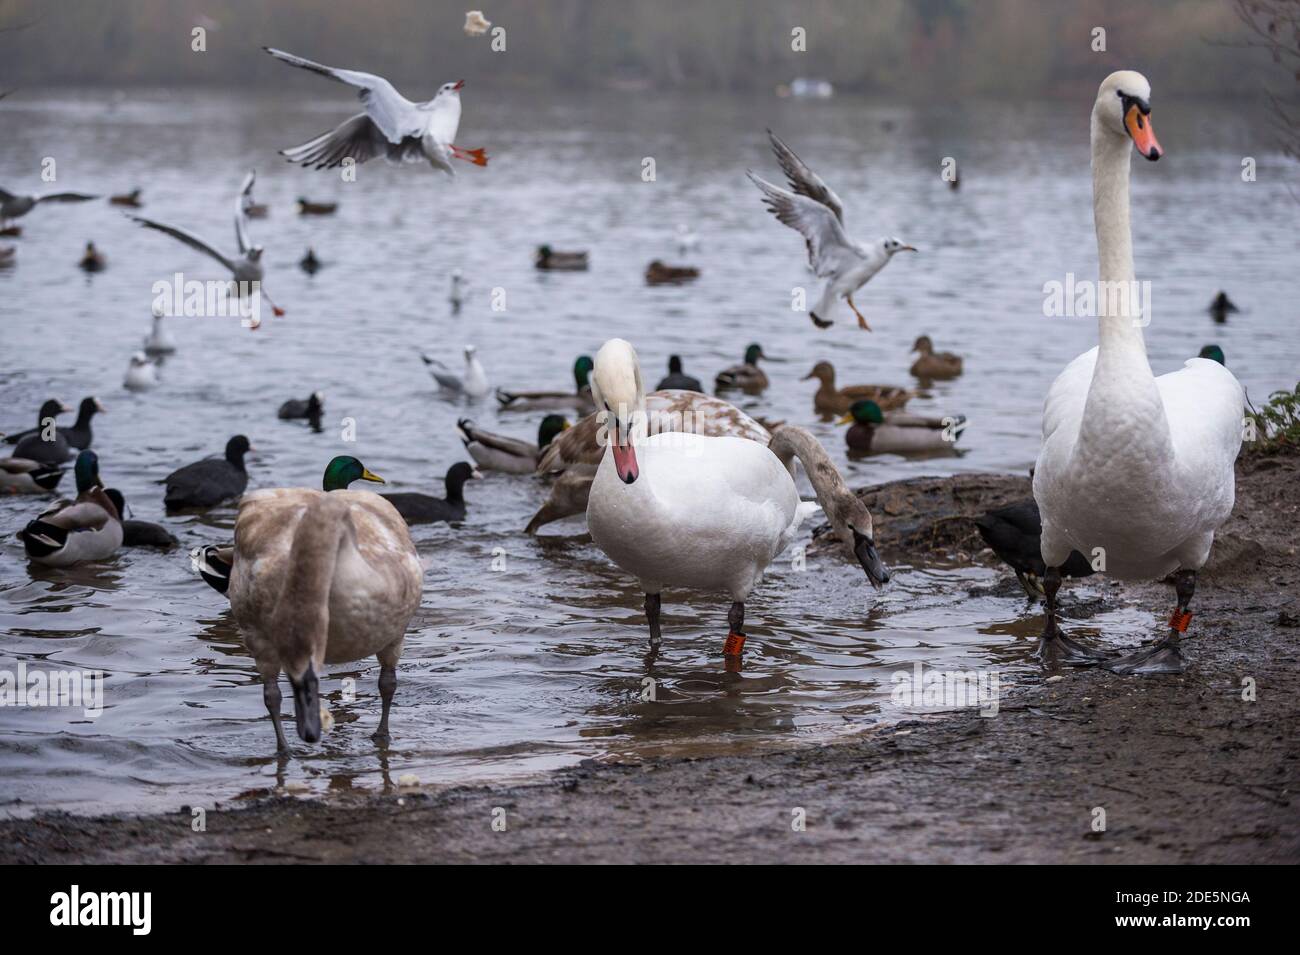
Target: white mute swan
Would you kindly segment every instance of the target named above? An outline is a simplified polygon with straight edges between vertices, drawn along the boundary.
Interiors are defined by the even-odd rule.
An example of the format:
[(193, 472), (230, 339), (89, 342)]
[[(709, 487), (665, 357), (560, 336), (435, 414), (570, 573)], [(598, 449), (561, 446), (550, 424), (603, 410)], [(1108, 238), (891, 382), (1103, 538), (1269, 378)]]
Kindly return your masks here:
[[(1054, 382), (1044, 403), (1043, 444), (1035, 469), (1034, 494), (1042, 516), (1041, 552), (1046, 568), (1047, 619), (1039, 654), (1058, 653), (1069, 662), (1096, 662), (1101, 655), (1061, 635), (1054, 616), (1061, 569), (1073, 549), (1104, 564), (1103, 571), (1123, 580), (1155, 579), (1174, 573), (1178, 601), (1165, 636), (1147, 650), (1106, 664), (1121, 673), (1180, 672), (1183, 665), (1178, 639), (1192, 617), (1187, 609), (1194, 592), (1196, 571), (1206, 563), (1216, 530), (1226, 521), (1234, 504), (1234, 462), (1241, 446), (1244, 392), (1227, 368), (1210, 359), (1192, 358), (1179, 370), (1155, 378), (1147, 360), (1136, 296), (1121, 294), (1119, 309), (1100, 308), (1099, 346), (1073, 360)], [(1101, 85), (1091, 116), (1091, 140), (1095, 219), (1102, 281), (1132, 287), (1134, 272), (1129, 217), (1129, 138), (1143, 156), (1154, 162), (1163, 154), (1151, 127), (1148, 80), (1136, 72), (1112, 73)]]
[(645, 394), (637, 354), (627, 341), (612, 338), (597, 353), (592, 381), (594, 399), (605, 421), (604, 452), (593, 483), (586, 513), (592, 539), (619, 567), (638, 578), (643, 590), (652, 646), (660, 643), (660, 592), (666, 586), (729, 594), (733, 600), (724, 654), (735, 659), (743, 647), (744, 601), (767, 567), (794, 539), (803, 521), (819, 507), (800, 500), (792, 475), (793, 457), (800, 457), (838, 536), (849, 542), (873, 585), (879, 588), (889, 576), (875, 549), (871, 513), (847, 487), (819, 443), (801, 428), (778, 428), (770, 448), (745, 438), (672, 432), (648, 435)]

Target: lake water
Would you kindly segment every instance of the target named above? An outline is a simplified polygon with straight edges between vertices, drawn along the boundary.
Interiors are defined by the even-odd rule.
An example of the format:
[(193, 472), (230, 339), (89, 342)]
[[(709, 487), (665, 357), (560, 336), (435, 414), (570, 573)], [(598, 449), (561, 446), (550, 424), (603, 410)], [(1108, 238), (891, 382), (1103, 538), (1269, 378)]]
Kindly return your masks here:
[[(174, 276), (221, 278), (210, 259), (132, 224), (105, 202), (40, 207), (24, 219), (15, 265), (0, 272), (0, 429), (28, 428), (42, 399), (98, 395), (109, 410), (94, 422), (102, 472), (140, 519), (165, 521), (183, 544), (170, 554), (131, 549), (104, 564), (57, 571), (29, 565), (13, 534), (42, 507), (35, 497), (0, 498), (0, 667), (82, 667), (106, 672), (106, 711), (95, 721), (72, 709), (0, 708), (0, 802), (6, 810), (178, 807), (276, 785), (274, 743), (254, 669), (221, 597), (190, 572), (188, 549), (229, 539), (235, 508), (164, 520), (159, 478), (244, 432), (258, 449), (249, 486), (315, 485), (330, 456), (352, 452), (397, 488), (440, 491), (443, 472), (463, 455), (454, 422), (466, 414), (488, 429), (534, 437), (538, 418), (440, 398), (417, 355), (422, 348), (458, 364), (461, 345), (475, 343), (494, 385), (566, 387), (574, 358), (617, 334), (635, 343), (652, 384), (672, 352), (706, 383), (756, 340), (774, 357), (767, 394), (741, 402), (754, 415), (811, 426), (855, 485), (964, 470), (1025, 472), (1036, 456), (1042, 396), (1061, 366), (1096, 342), (1093, 320), (1043, 317), (1044, 282), (1096, 277), (1087, 137), (1089, 102), (988, 103), (929, 108), (842, 98), (818, 103), (661, 94), (602, 94), (566, 99), (467, 88), (460, 142), (490, 150), (487, 170), (462, 165), (454, 182), (425, 168), (365, 164), (354, 182), (284, 164), (274, 151), (312, 137), (355, 110), (348, 94), (322, 82), (309, 103), (299, 91), (263, 97), (188, 91), (20, 93), (0, 103), (0, 184), (11, 191), (144, 189), (145, 213), (233, 247), (232, 203), (245, 170), (258, 168), (257, 198), (271, 210), (251, 231), (266, 248), (267, 288), (289, 314), (250, 333), (234, 319), (173, 319), (179, 349), (152, 393), (124, 392), (126, 361), (148, 329), (153, 282)], [(884, 554), (896, 577), (878, 596), (855, 564), (824, 555), (800, 574), (782, 559), (749, 601), (745, 670), (723, 670), (726, 599), (666, 592), (664, 652), (648, 663), (641, 595), (585, 537), (580, 517), (546, 528), (540, 540), (521, 532), (546, 490), (530, 478), (492, 474), (467, 488), (468, 520), (413, 531), (430, 570), (400, 668), (391, 749), (382, 761), (369, 737), (380, 714), (374, 660), (332, 669), (322, 684), (339, 724), (317, 747), (300, 743), (282, 778), (313, 791), (381, 788), (408, 771), (428, 784), (517, 777), (584, 758), (727, 752), (827, 739), (909, 714), (889, 704), (890, 676), (913, 665), (998, 669), (1004, 684), (1027, 672), (1039, 621), (1018, 598), (966, 597), (966, 587), (999, 574), (975, 567), (909, 567)], [(1300, 362), (1296, 169), (1277, 156), (1263, 117), (1222, 105), (1157, 97), (1153, 117), (1167, 155), (1158, 165), (1134, 160), (1134, 224), (1138, 277), (1152, 281), (1151, 362), (1159, 374), (1216, 341), (1254, 400), (1295, 382)], [(791, 308), (792, 287), (810, 285), (799, 238), (767, 215), (744, 169), (779, 179), (762, 130), (773, 127), (845, 198), (848, 232), (862, 239), (894, 233), (922, 249), (895, 262), (855, 298), (876, 329), (869, 335), (845, 319), (823, 332)], [(845, 460), (842, 430), (816, 420), (805, 375), (817, 359), (832, 360), (842, 381), (910, 384), (908, 347), (921, 332), (966, 358), (966, 375), (911, 403), (912, 410), (969, 417), (962, 458)], [(650, 289), (641, 276), (651, 258), (679, 261), (673, 229), (688, 221), (700, 236), (697, 283)], [(1157, 608), (1118, 610), (1088, 622), (1118, 642), (1136, 643), (1154, 630)], [(327, 395), (324, 433), (276, 420), (278, 404), (319, 388)], [(541, 243), (591, 250), (589, 273), (539, 274), (531, 252)], [(1226, 326), (1213, 324), (1204, 306), (1223, 287), (1243, 308)], [(88, 238), (109, 256), (108, 271), (87, 277), (75, 267)], [(450, 270), (460, 267), (472, 284), (459, 316), (446, 304)], [(340, 203), (333, 218), (300, 218), (293, 207), (297, 196)], [(962, 189), (952, 192), (939, 176), (944, 156), (958, 159)], [(327, 266), (312, 278), (295, 266), (309, 243)], [(57, 184), (39, 181), (44, 157), (56, 160)], [(658, 702), (640, 701), (644, 677), (658, 681)], [(357, 701), (343, 701), (341, 677), (357, 678)], [(1258, 161), (1257, 182), (1241, 181), (1244, 156)], [(356, 420), (356, 443), (341, 441), (342, 418)], [(642, 182), (643, 158), (654, 157), (656, 181)], [(492, 310), (492, 289), (505, 290), (505, 311)]]

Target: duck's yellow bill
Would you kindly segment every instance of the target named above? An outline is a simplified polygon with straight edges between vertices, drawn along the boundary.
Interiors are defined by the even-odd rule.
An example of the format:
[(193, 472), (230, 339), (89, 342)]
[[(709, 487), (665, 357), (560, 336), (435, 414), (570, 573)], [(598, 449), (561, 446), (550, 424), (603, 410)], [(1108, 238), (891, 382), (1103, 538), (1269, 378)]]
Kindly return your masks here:
[(846, 413), (835, 422), (840, 425), (853, 423), (854, 419), (852, 413)]
[(383, 484), (387, 483), (382, 477), (375, 474), (367, 469), (363, 468), (363, 472), (361, 478), (363, 480)]

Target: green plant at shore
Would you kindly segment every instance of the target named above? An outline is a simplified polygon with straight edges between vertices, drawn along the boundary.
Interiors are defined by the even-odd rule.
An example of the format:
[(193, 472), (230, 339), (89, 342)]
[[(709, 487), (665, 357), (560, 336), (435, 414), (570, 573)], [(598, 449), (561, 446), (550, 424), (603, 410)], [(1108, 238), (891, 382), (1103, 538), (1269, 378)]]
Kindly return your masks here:
[(1254, 429), (1255, 440), (1247, 445), (1251, 453), (1268, 454), (1300, 449), (1300, 383), (1293, 391), (1280, 390), (1272, 394), (1267, 404), (1258, 410), (1252, 410), (1247, 413), (1247, 420)]

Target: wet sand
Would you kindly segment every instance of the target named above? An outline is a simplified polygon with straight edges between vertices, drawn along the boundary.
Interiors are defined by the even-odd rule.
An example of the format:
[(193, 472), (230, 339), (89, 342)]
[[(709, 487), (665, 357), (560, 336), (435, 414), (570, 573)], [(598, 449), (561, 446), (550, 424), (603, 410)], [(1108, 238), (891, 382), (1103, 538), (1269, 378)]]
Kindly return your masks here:
[[(207, 812), (207, 832), (192, 832), (189, 808), (167, 815), (86, 817), (51, 813), (0, 822), (0, 863), (111, 862), (965, 862), (1294, 863), (1300, 860), (1300, 733), (1300, 557), (1299, 456), (1239, 461), (1237, 505), (1198, 584), (1185, 673), (1175, 677), (1123, 678), (1099, 670), (1053, 670), (1003, 698), (995, 718), (964, 711), (888, 725), (854, 740), (757, 756), (654, 760), (629, 766), (589, 762), (526, 785), (400, 790), (377, 796), (341, 795), (320, 801), (277, 795)], [(882, 550), (892, 561), (979, 558), (967, 517), (1028, 492), (1023, 478), (967, 475), (887, 484), (864, 492), (873, 502)], [(1126, 603), (1164, 616), (1173, 606), (1172, 588), (1163, 584), (1127, 585), (1106, 581), (1101, 600), (1074, 604), (1063, 587), (1065, 624)], [(1254, 680), (1255, 702), (1242, 700), (1245, 679)], [(1105, 811), (1105, 831), (1093, 830), (1098, 808)], [(791, 827), (799, 808), (807, 821), (803, 832)], [(1006, 594), (1020, 591), (1008, 570)]]

